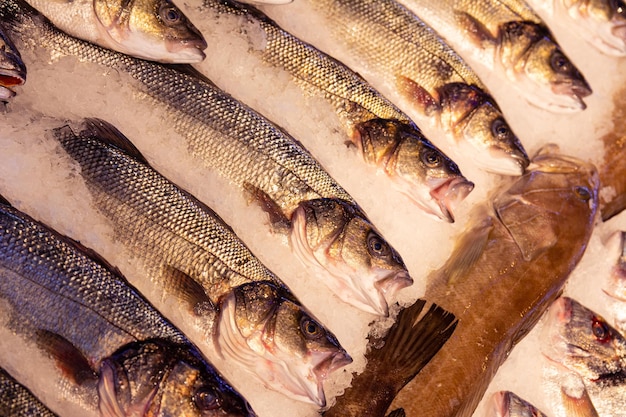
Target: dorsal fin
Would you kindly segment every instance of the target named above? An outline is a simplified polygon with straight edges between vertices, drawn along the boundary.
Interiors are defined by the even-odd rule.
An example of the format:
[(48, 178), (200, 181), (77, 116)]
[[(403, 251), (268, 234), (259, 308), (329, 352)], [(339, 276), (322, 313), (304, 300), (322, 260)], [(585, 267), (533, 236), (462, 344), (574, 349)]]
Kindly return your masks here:
[(97, 375), (88, 360), (79, 349), (75, 347), (72, 343), (62, 336), (47, 330), (41, 329), (36, 332), (36, 340), (39, 347), (49, 353), (63, 373), (75, 383), (81, 385), (90, 380), (97, 380)]
[(129, 139), (114, 126), (108, 122), (98, 118), (85, 118), (83, 122), (84, 127), (79, 134), (84, 137), (94, 136), (103, 141), (103, 142), (116, 147), (138, 161), (149, 166), (149, 163), (141, 153)]

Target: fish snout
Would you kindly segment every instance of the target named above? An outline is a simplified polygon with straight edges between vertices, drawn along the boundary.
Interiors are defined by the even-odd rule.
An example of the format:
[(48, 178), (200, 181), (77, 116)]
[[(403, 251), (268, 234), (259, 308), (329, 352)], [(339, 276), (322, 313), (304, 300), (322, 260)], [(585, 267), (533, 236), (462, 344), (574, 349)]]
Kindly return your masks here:
[(204, 50), (208, 47), (206, 40), (202, 38), (183, 41), (185, 42), (172, 42), (168, 43), (167, 49), (171, 57), (171, 63), (198, 63), (203, 61), (206, 57)]
[(344, 349), (340, 349), (330, 355), (316, 366), (313, 371), (316, 376), (319, 380), (325, 380), (330, 374), (336, 370), (341, 368), (353, 362), (352, 358)]
[(463, 177), (456, 177), (448, 179), (440, 185), (432, 189), (430, 194), (438, 203), (440, 211), (437, 215), (440, 219), (452, 223), (455, 221), (454, 216), (454, 212), (458, 206), (470, 193), (474, 188), (474, 183)]

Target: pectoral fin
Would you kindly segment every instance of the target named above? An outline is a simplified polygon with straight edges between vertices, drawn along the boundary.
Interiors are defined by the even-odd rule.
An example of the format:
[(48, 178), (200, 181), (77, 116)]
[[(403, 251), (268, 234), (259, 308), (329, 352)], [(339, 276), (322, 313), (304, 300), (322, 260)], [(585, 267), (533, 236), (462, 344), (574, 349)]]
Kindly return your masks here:
[(496, 41), (496, 39), (488, 28), (484, 24), (474, 17), (467, 13), (457, 11), (455, 13), (457, 24), (464, 29), (470, 40), (477, 45), (481, 46), (485, 43), (492, 43)]
[(203, 286), (186, 273), (172, 266), (165, 266), (164, 277), (165, 275), (165, 289), (169, 292), (175, 294), (178, 299), (183, 303), (187, 305), (190, 311), (195, 315), (199, 316), (208, 309), (215, 310), (215, 305), (207, 295)]
[(36, 333), (36, 342), (39, 347), (49, 353), (63, 373), (68, 378), (78, 385), (82, 385), (88, 381), (97, 381), (97, 375), (90, 363), (83, 353), (70, 342), (62, 336), (47, 330), (38, 330)]
[(284, 228), (288, 230), (291, 224), (289, 220), (280, 207), (267, 193), (254, 185), (249, 183), (245, 183), (244, 188), (249, 194), (252, 200), (256, 201), (265, 212), (269, 215), (272, 226), (276, 228)]
[(415, 81), (405, 76), (398, 76), (396, 82), (398, 88), (408, 100), (415, 104), (422, 113), (428, 116), (440, 111), (440, 106), (437, 98), (436, 98), (423, 87)]

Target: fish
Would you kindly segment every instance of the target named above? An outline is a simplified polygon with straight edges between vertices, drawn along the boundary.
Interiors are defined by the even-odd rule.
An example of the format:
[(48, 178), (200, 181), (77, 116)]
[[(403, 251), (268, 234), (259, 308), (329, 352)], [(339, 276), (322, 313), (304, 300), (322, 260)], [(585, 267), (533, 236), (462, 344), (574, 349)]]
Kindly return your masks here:
[(80, 173), (92, 194), (98, 210), (112, 221), (117, 241), (129, 248), (130, 254), (144, 265), (152, 284), (159, 288), (164, 301), (172, 296), (178, 298), (184, 318), (197, 323), (204, 344), (216, 347), (225, 360), (240, 363), (242, 369), (258, 376), (264, 384), (295, 399), (313, 403), (323, 407), (326, 403), (322, 382), (330, 373), (350, 363), (352, 359), (341, 346), (336, 337), (319, 322), (307, 308), (302, 305), (280, 279), (264, 266), (215, 212), (156, 172), (128, 139), (112, 125), (102, 120), (86, 119), (77, 135), (68, 125), (54, 130), (53, 134), (67, 153), (80, 167)]
[[(482, 169), (504, 175), (521, 175), (528, 163), (528, 156), (520, 141), (506, 121), (499, 107), (477, 75), (440, 37), (414, 14), (397, 2), (389, 0), (373, 0), (361, 1), (341, 0), (303, 1), (279, 7), (265, 7), (261, 9), (285, 29), (340, 60), (359, 73), (384, 95), (390, 98), (423, 129), (428, 126), (443, 132), (460, 155), (468, 155)], [(328, 28), (323, 38), (317, 33), (320, 26)], [(293, 15), (307, 16), (294, 22)]]
[(522, 0), (485, 0), (480, 2), (460, 0), (450, 0), (435, 2), (424, 0), (400, 0), (441, 35), (452, 47), (469, 60), (470, 56), (490, 71), (498, 73), (502, 79), (510, 81), (510, 85), (531, 105), (554, 113), (569, 113), (578, 112), (585, 109), (586, 105), (583, 99), (591, 94), (592, 90), (585, 78), (563, 51), (541, 18)]
[[(79, 405), (86, 414), (95, 413), (102, 415), (132, 415), (141, 410), (152, 415), (221, 416), (254, 417), (254, 413), (248, 404), (201, 354), (194, 345), (135, 290), (120, 274), (93, 251), (51, 229), (12, 207), (3, 197), (0, 201), (0, 292), (5, 326), (52, 363), (57, 371), (54, 380), (40, 381), (46, 387), (64, 387), (60, 399)], [(1, 356), (14, 356), (16, 352), (3, 352)]]
[(15, 92), (13, 88), (24, 84), (26, 79), (27, 70), (19, 52), (11, 40), (6, 34), (4, 29), (0, 25), (0, 100), (7, 100), (15, 96)]
[[(0, 19), (15, 38), (30, 39), (34, 30), (38, 35), (37, 49), (46, 51), (56, 57), (67, 56), (115, 70), (131, 78), (126, 87), (144, 102), (164, 110), (169, 125), (182, 136), (189, 154), (195, 161), (226, 179), (252, 201), (256, 202), (270, 214), (270, 228), (289, 238), (304, 250), (293, 250), (304, 264), (311, 264), (318, 280), (334, 290), (339, 299), (375, 315), (388, 315), (388, 299), (393, 299), (397, 291), (414, 283), (400, 255), (384, 238), (350, 194), (337, 183), (299, 142), (273, 123), (218, 88), (189, 65), (170, 66), (138, 59), (104, 49), (64, 34), (22, 0), (10, 0), (0, 4)], [(305, 212), (313, 212), (325, 217), (316, 223), (321, 228), (315, 233), (300, 233), (304, 228), (311, 232), (311, 226), (302, 222), (306, 220)], [(306, 236), (313, 240), (298, 241)]]
[(608, 323), (603, 317), (569, 297), (561, 297), (550, 307), (543, 329), (541, 351), (549, 359), (579, 375), (599, 416), (621, 416), (626, 405), (626, 397), (624, 387), (626, 379), (626, 340), (622, 334)]
[(609, 280), (605, 293), (620, 301), (626, 301), (626, 231), (616, 231), (609, 239), (609, 244), (606, 246), (613, 246), (617, 249), (618, 255), (610, 274)]
[(626, 56), (626, 4), (621, 0), (579, 0), (575, 1), (555, 0), (552, 14), (558, 19), (565, 19), (577, 29), (583, 38), (599, 51), (609, 56), (622, 57)]
[(407, 416), (436, 417), (468, 417), (472, 415), (495, 373), (513, 347), (533, 326), (552, 302), (558, 297), (566, 280), (584, 253), (596, 220), (599, 184), (597, 170), (592, 164), (560, 153), (557, 146), (547, 146), (539, 150), (525, 175), (502, 182), (500, 188), (471, 214), (467, 229), (458, 237), (454, 249), (442, 267), (428, 276), (424, 298), (440, 306), (456, 316), (458, 324), (449, 339), (437, 354), (398, 395), (391, 408), (404, 408)]
[(49, 417), (59, 417), (48, 408), (26, 387), (13, 378), (5, 369), (0, 368), (0, 416), (7, 417), (28, 417), (32, 416)]
[[(366, 355), (367, 363), (363, 372), (353, 377), (350, 387), (338, 398), (336, 403), (323, 413), (323, 417), (382, 417), (398, 392), (432, 359), (451, 336), (458, 323), (454, 315), (438, 306), (423, 299), (418, 299), (415, 303), (401, 310), (389, 331), (382, 337), (370, 333)], [(400, 408), (392, 411), (387, 417), (405, 417), (404, 410)]]
[(493, 414), (488, 414), (489, 416), (500, 417), (547, 417), (547, 415), (539, 410), (532, 404), (510, 391), (500, 391), (493, 394), (492, 399), (493, 409), (491, 410)]
[[(216, 50), (209, 53), (218, 54), (225, 37), (236, 39), (242, 38), (246, 48), (242, 53), (255, 57), (265, 66), (273, 69), (272, 73), (286, 71), (305, 97), (320, 97), (327, 103), (328, 111), (344, 132), (338, 136), (340, 143), (346, 143), (359, 152), (365, 162), (376, 167), (391, 179), (391, 185), (411, 199), (421, 209), (440, 220), (454, 222), (454, 209), (473, 189), (474, 184), (463, 176), (457, 165), (430, 141), (409, 118), (361, 77), (340, 62), (283, 30), (258, 9), (228, 1), (204, 0), (199, 8), (203, 23), (207, 29), (203, 31), (211, 46), (215, 45)], [(231, 73), (232, 69), (228, 63), (207, 62), (198, 69), (209, 76), (213, 72), (220, 74)], [(263, 103), (263, 112), (269, 105), (264, 92), (257, 89), (247, 89), (246, 95)], [(257, 71), (256, 61), (246, 66), (247, 60), (239, 59), (239, 65), (253, 71)], [(319, 141), (327, 135), (311, 132), (311, 141)], [(288, 125), (290, 117), (274, 120), (291, 130)], [(230, 26), (242, 26), (250, 29), (233, 32)], [(250, 102), (239, 95), (239, 100)], [(306, 116), (308, 108), (301, 112)]]
[(28, 0), (29, 4), (37, 9), (60, 29), (71, 35), (110, 49), (144, 59), (167, 63), (199, 63), (206, 57), (203, 51), (208, 45), (200, 32), (181, 10), (170, 0), (153, 0), (131, 1), (109, 0)]

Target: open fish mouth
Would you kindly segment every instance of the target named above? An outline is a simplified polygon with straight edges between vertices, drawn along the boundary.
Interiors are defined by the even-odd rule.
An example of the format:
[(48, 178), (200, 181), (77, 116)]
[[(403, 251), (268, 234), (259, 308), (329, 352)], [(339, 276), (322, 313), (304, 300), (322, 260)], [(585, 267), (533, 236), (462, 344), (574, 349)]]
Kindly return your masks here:
[(556, 101), (550, 108), (554, 110), (569, 111), (583, 110), (587, 107), (583, 99), (593, 93), (589, 85), (584, 82), (555, 82), (552, 86), (553, 93), (563, 97), (564, 99), (558, 102)]
[(23, 85), (25, 82), (25, 73), (19, 70), (0, 69), (0, 99), (7, 99), (12, 97), (16, 94), (13, 90), (12, 87)]
[(172, 59), (172, 63), (197, 63), (201, 62), (206, 58), (206, 54), (204, 52), (208, 45), (204, 38), (192, 40), (182, 42), (169, 42), (167, 46), (167, 51), (172, 55), (176, 57)]
[(430, 195), (437, 204), (438, 211), (432, 213), (441, 219), (451, 223), (455, 221), (454, 216), (454, 212), (459, 204), (467, 197), (474, 187), (474, 183), (462, 177), (446, 179), (441, 185), (436, 186), (431, 190)]

